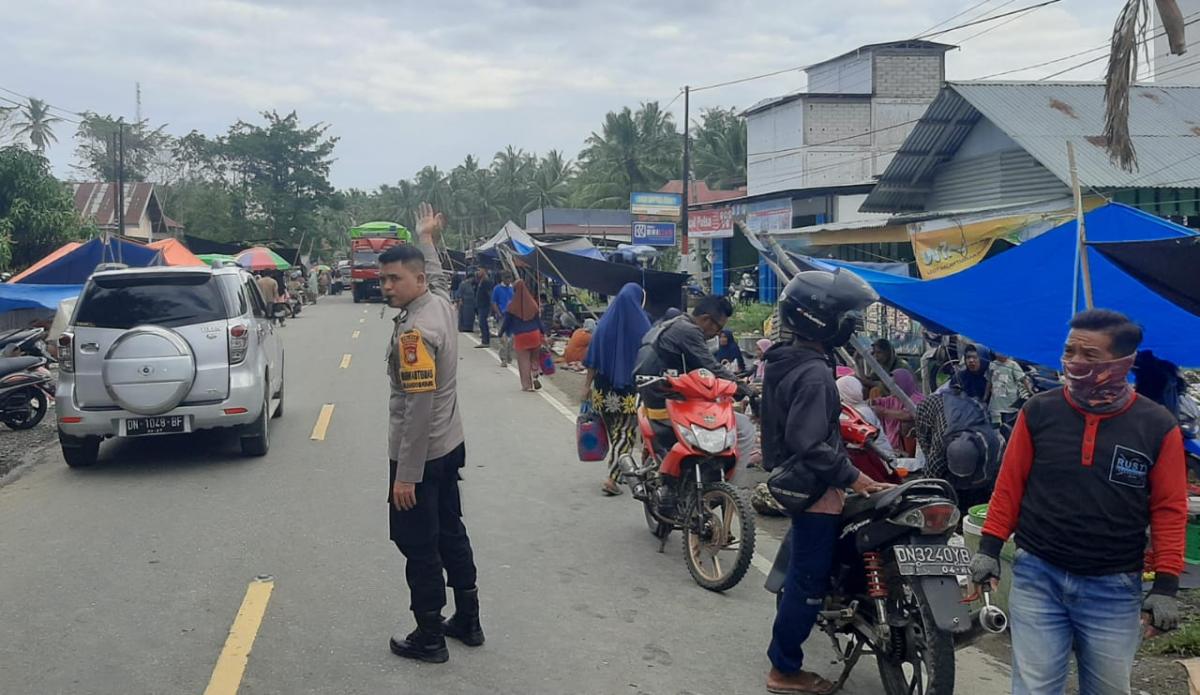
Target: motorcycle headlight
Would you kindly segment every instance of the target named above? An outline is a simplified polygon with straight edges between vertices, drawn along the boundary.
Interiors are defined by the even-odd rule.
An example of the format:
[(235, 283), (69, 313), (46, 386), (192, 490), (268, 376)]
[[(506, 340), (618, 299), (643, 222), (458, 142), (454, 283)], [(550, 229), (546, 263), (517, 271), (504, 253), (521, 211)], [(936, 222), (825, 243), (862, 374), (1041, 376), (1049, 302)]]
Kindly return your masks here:
[(711, 430), (704, 429), (697, 426), (693, 425), (691, 429), (695, 439), (697, 448), (708, 453), (716, 454), (726, 450), (727, 446), (726, 442), (729, 431), (724, 427)]
[(699, 448), (699, 443), (692, 429), (686, 427), (680, 426), (676, 428), (680, 437), (687, 443), (693, 447)]

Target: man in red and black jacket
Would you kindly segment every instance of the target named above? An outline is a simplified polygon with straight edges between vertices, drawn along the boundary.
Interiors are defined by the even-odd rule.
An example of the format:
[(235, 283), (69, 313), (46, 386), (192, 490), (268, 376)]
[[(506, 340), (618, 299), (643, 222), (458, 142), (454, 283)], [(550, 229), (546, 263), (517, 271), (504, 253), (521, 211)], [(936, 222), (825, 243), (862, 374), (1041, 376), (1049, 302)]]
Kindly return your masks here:
[[(972, 579), (979, 584), (999, 579), (999, 552), (1014, 531), (1017, 551), (1009, 600), (1013, 650), (1013, 695), (1059, 693), (1064, 691), (1070, 653), (1074, 647), (1079, 664), (1080, 692), (1092, 694), (1129, 694), (1133, 659), (1143, 633), (1141, 613), (1155, 630), (1170, 630), (1179, 624), (1178, 579), (1182, 571), (1187, 513), (1186, 478), (1182, 439), (1175, 419), (1165, 408), (1135, 394), (1126, 379), (1143, 336), (1140, 328), (1121, 313), (1091, 309), (1074, 317), (1062, 359), (1066, 388), (1038, 394), (1025, 405), (1013, 431), (989, 508), (978, 555), (972, 563)], [(1143, 599), (1141, 576), (1149, 526), (1156, 580), (1148, 596)]]

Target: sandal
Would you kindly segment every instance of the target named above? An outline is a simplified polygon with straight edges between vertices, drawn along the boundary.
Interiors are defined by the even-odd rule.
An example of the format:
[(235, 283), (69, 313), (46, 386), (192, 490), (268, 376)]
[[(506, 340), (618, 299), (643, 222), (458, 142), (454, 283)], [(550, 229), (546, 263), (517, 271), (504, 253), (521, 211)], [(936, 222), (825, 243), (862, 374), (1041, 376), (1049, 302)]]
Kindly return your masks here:
[(793, 674), (784, 674), (773, 668), (768, 676), (766, 685), (768, 692), (789, 695), (831, 695), (836, 689), (835, 684), (812, 672), (800, 671)]
[(619, 487), (620, 486), (609, 478), (602, 486), (602, 490), (605, 495), (611, 497), (619, 496), (623, 494), (623, 490)]
[(534, 390), (538, 390), (542, 389), (542, 385), (539, 379), (535, 377), (533, 380), (534, 388)]

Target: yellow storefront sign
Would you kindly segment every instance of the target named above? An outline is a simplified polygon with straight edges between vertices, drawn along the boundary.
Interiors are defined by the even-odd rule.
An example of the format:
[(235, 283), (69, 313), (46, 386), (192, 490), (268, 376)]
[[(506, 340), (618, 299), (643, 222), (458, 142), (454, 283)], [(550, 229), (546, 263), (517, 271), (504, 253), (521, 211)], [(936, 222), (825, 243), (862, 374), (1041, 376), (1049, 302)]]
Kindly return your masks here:
[[(1040, 205), (1003, 216), (986, 218), (981, 215), (968, 215), (942, 218), (908, 224), (908, 230), (918, 268), (923, 279), (934, 279), (954, 274), (972, 266), (983, 260), (998, 239), (1018, 245), (1074, 218), (1075, 214), (1071, 201), (1067, 199)], [(1101, 197), (1084, 199), (1084, 211), (1090, 211), (1105, 202)]]

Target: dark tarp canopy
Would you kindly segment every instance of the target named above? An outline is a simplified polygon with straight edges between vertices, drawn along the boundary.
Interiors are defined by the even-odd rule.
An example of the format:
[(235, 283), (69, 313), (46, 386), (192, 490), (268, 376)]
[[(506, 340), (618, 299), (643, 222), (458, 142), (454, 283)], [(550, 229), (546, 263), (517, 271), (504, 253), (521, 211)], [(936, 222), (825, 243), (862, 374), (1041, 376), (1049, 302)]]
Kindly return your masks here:
[(653, 316), (661, 315), (669, 308), (682, 308), (682, 288), (689, 275), (685, 274), (642, 269), (632, 266), (614, 263), (547, 248), (541, 247), (523, 256), (518, 256), (525, 264), (540, 273), (560, 280), (571, 286), (614, 297), (626, 283), (632, 283), (642, 286), (647, 294), (646, 310)]
[(247, 247), (241, 245), (218, 242), (191, 235), (184, 235), (184, 243), (193, 254), (219, 254), (235, 256)]
[(1200, 237), (1186, 237), (1143, 241), (1089, 244), (1118, 266), (1148, 287), (1193, 314), (1200, 315)]

